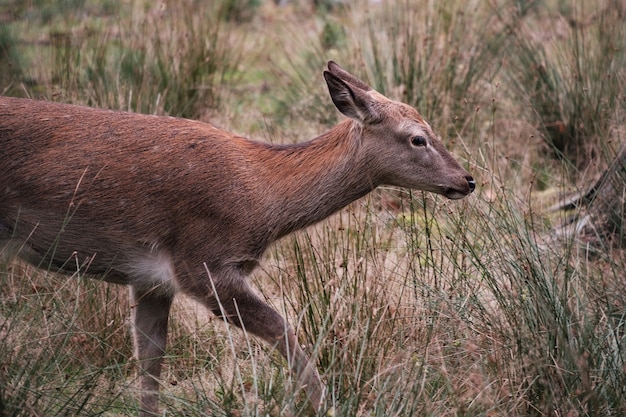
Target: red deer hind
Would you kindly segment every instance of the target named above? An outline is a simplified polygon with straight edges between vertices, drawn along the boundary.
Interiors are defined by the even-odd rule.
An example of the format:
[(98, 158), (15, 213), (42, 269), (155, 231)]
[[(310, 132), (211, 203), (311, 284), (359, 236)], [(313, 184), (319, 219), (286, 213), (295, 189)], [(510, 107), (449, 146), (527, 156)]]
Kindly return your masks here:
[(382, 184), (434, 192), (456, 200), (474, 191), (475, 181), (450, 154), (417, 111), (408, 105), (387, 99), (331, 61), (324, 75), (334, 105), (348, 118), (314, 140), (296, 145), (273, 145), (252, 141), (197, 121), (111, 111), (34, 100), (0, 97), (0, 254), (20, 257), (38, 266), (69, 274), (76, 272), (76, 264), (89, 265), (86, 274), (110, 282), (131, 285), (134, 343), (141, 374), (140, 415), (156, 415), (160, 370), (166, 343), (169, 311), (175, 294), (181, 292), (200, 302), (217, 315), (274, 345), (289, 360), (291, 368), (316, 410), (323, 409), (325, 388), (314, 366), (299, 345), (295, 334), (281, 315), (265, 303), (251, 288), (247, 276), (255, 269), (268, 246), (281, 237), (322, 220)]

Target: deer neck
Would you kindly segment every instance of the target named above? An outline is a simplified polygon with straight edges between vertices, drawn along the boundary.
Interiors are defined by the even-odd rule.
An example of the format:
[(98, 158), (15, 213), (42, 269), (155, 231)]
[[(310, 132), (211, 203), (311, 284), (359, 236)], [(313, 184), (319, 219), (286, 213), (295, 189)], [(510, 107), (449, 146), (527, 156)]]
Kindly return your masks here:
[(318, 222), (370, 192), (378, 185), (376, 179), (371, 173), (371, 167), (366, 150), (361, 141), (361, 127), (355, 122), (347, 120), (315, 139), (302, 144), (283, 146), (274, 146), (269, 149), (271, 154), (265, 159), (268, 172), (265, 186), (271, 213), (274, 236), (279, 238), (293, 231)]

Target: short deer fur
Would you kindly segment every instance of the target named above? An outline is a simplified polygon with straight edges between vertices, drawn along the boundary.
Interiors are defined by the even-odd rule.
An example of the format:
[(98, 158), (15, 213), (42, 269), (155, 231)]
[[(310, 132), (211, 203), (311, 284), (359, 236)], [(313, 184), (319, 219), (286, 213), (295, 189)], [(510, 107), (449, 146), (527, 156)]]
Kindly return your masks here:
[(382, 184), (440, 193), (453, 200), (465, 197), (475, 189), (475, 181), (453, 158), (417, 111), (410, 106), (387, 99), (331, 61), (324, 75), (334, 106), (348, 118), (314, 140), (294, 145), (274, 145), (252, 141), (199, 121), (111, 111), (40, 101), (0, 97), (0, 254), (18, 256), (37, 266), (75, 274), (77, 265), (85, 265), (87, 275), (131, 286), (133, 331), (137, 359), (141, 369), (141, 416), (156, 415), (161, 363), (166, 344), (169, 311), (175, 294), (181, 292), (200, 302), (213, 313), (274, 345), (290, 361), (290, 367), (316, 410), (323, 409), (325, 389), (316, 370), (299, 345), (295, 333), (278, 313), (253, 292), (247, 278), (272, 242), (292, 232), (322, 220)]

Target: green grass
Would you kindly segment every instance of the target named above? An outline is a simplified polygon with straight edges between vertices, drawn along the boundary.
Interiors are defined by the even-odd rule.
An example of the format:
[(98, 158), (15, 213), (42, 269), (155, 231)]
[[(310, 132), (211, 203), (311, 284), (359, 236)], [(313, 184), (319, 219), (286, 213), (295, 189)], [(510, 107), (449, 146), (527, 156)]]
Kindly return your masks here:
[[(624, 10), (610, 0), (591, 2), (453, 2), (400, 1), (315, 9), (300, 1), (278, 9), (270, 2), (231, 1), (166, 3), (166, 11), (148, 2), (120, 3), (90, 1), (12, 5), (11, 13), (0, 9), (0, 92), (127, 110), (198, 118), (266, 141), (291, 143), (311, 138), (339, 119), (320, 76), (326, 60), (333, 59), (391, 97), (415, 105), (478, 181), (477, 192), (463, 201), (450, 201), (425, 193), (382, 188), (327, 220), (276, 243), (252, 280), (271, 304), (287, 316), (327, 383), (336, 416), (618, 416), (626, 413), (626, 300), (623, 295), (626, 256), (620, 246), (552, 233), (565, 218), (541, 210), (558, 202), (561, 193), (588, 186), (624, 140), (626, 68)], [(0, 415), (131, 415), (137, 412), (136, 369), (132, 361), (127, 290), (121, 287), (43, 272), (14, 261), (0, 267)], [(214, 318), (191, 301), (180, 297), (174, 305), (161, 391), (161, 406), (171, 416), (310, 416), (310, 409), (302, 393), (295, 391), (283, 359), (269, 347)]]

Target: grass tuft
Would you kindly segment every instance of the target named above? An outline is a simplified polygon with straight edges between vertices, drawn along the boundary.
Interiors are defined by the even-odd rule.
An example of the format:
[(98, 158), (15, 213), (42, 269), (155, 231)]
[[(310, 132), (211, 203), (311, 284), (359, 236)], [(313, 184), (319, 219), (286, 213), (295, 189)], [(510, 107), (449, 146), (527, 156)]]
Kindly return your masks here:
[[(584, 4), (580, 1), (565, 9), (562, 14), (549, 14), (539, 19), (525, 19), (514, 34), (514, 51), (510, 60), (511, 70), (506, 72), (512, 87), (519, 97), (529, 104), (533, 119), (541, 130), (543, 139), (556, 154), (584, 169), (595, 158), (604, 152), (604, 142), (615, 140), (613, 128), (616, 116), (623, 119), (624, 103), (623, 97), (624, 81), (626, 25), (623, 20), (625, 6), (607, 2), (600, 1)], [(536, 15), (547, 12), (537, 6), (531, 12)], [(540, 31), (537, 25), (547, 23), (547, 28)]]

